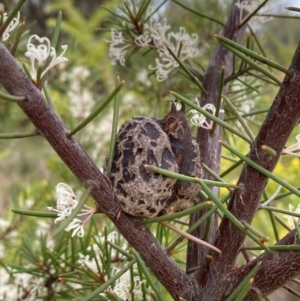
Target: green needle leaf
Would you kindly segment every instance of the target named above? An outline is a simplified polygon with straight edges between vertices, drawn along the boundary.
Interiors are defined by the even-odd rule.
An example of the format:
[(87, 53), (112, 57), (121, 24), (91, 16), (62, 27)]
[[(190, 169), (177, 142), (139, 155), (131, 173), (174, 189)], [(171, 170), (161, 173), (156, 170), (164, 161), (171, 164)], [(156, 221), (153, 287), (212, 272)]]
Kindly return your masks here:
[(200, 81), (199, 81), (197, 77), (195, 77), (192, 73), (178, 57), (168, 46), (167, 48), (169, 52), (176, 61), (180, 66), (183, 70), (188, 76), (199, 88), (202, 93), (206, 94), (206, 92)]
[(239, 26), (240, 28), (250, 20), (260, 9), (261, 8), (270, 0), (266, 0), (260, 4), (254, 11), (249, 14), (246, 15), (244, 19), (240, 22)]
[(84, 127), (90, 122), (99, 114), (103, 111), (103, 110), (108, 104), (119, 92), (124, 85), (125, 83), (123, 80), (113, 91), (106, 100), (101, 103), (87, 118), (74, 129), (67, 135), (70, 137), (74, 135), (80, 130)]
[(24, 133), (12, 133), (0, 134), (0, 139), (10, 139), (25, 138), (34, 136), (38, 136), (39, 135), (35, 132), (28, 132)]
[[(210, 209), (187, 230), (187, 233), (191, 233), (197, 229), (202, 223), (210, 219), (211, 215), (219, 208), (216, 206), (214, 206)], [(175, 248), (183, 239), (183, 237), (179, 237), (176, 241), (169, 246), (167, 250), (169, 252)], [(223, 205), (223, 203), (227, 202), (230, 197), (230, 194), (228, 194), (220, 201)]]
[[(245, 288), (247, 294), (250, 287), (251, 278), (253, 278), (261, 265), (260, 261), (259, 263), (254, 266), (254, 267), (245, 277), (240, 283), (233, 291), (230, 295), (225, 301), (230, 301), (237, 300), (237, 298), (241, 292), (243, 294)], [(238, 300), (242, 300), (244, 299), (240, 299)], [(243, 297), (245, 297), (244, 295)]]
[[(225, 67), (226, 66), (222, 66), (221, 71), (219, 86), (218, 90), (218, 94), (216, 108), (215, 116), (217, 117), (219, 116), (219, 112), (221, 107), (222, 98), (222, 94), (224, 85)], [(211, 132), (214, 133), (216, 127), (216, 123), (214, 121), (213, 123)]]
[(148, 283), (149, 283), (155, 293), (156, 296), (158, 300), (163, 301), (162, 295), (160, 291), (158, 289), (154, 282), (148, 269), (145, 265), (145, 264), (139, 255), (134, 249), (133, 251), (134, 255), (138, 264), (146, 278)]
[[(113, 158), (116, 142), (117, 136), (117, 132), (119, 116), (119, 99), (118, 94), (115, 96), (114, 105), (113, 121), (112, 126), (111, 137), (110, 144), (109, 153), (107, 165), (107, 172), (110, 177)], [(119, 82), (119, 77), (118, 80)]]
[(255, 69), (259, 71), (275, 82), (280, 86), (281, 86), (281, 81), (275, 76), (267, 70), (262, 67), (249, 58), (245, 55), (234, 48), (222, 42), (220, 42), (222, 45), (233, 53), (240, 57), (242, 60), (246, 62), (250, 65)]
[[(270, 250), (275, 251), (300, 251), (300, 245), (276, 245), (272, 246), (268, 246)], [(242, 249), (249, 250), (261, 250), (261, 248), (259, 247), (245, 247)]]
[(230, 126), (226, 123), (215, 116), (211, 114), (205, 110), (198, 106), (198, 105), (179, 94), (173, 91), (170, 91), (170, 93), (183, 102), (187, 105), (194, 109), (209, 119), (210, 119), (218, 124), (225, 129), (226, 129), (238, 136), (250, 144), (251, 142), (251, 140), (246, 136), (234, 128)]
[(299, 197), (300, 197), (300, 192), (298, 189), (276, 176), (272, 173), (253, 161), (248, 157), (243, 155), (228, 144), (222, 141), (219, 141), (222, 145), (245, 162), (246, 163), (254, 168), (263, 174), (277, 183), (283, 187), (284, 187), (295, 194)]
[(13, 18), (17, 15), (20, 10), (22, 6), (25, 2), (27, 0), (20, 0), (16, 5), (8, 16), (7, 18), (1, 27), (0, 32), (0, 34), (1, 38), (5, 30), (9, 25)]
[(131, 267), (136, 263), (136, 259), (131, 260), (126, 266), (124, 265), (122, 270), (121, 270), (112, 277), (101, 286), (94, 291), (86, 297), (81, 300), (82, 301), (94, 300), (93, 298), (97, 296), (101, 293), (111, 285), (127, 271)]
[(298, 213), (291, 211), (274, 207), (262, 205), (261, 205), (260, 209), (261, 208), (268, 211), (277, 212), (288, 215), (293, 216), (300, 218), (300, 213)]
[(270, 253), (270, 249), (266, 246), (262, 244), (259, 240), (253, 233), (248, 231), (236, 217), (226, 208), (223, 204), (213, 193), (201, 179), (201, 186), (203, 190), (207, 195), (214, 203), (223, 214), (242, 232), (246, 235), (263, 248), (266, 252)]
[(0, 92), (0, 99), (5, 100), (3, 101), (16, 102), (20, 102), (25, 100), (27, 98), (24, 96), (16, 96), (5, 93), (1, 91)]
[(262, 239), (265, 242), (270, 240), (270, 238), (264, 234), (260, 232), (249, 224), (247, 222), (243, 221), (242, 222), (242, 223), (245, 227), (246, 228), (251, 232), (258, 238)]
[(300, 8), (296, 7), (285, 7), (285, 9), (292, 11), (300, 12)]
[(62, 20), (62, 11), (59, 11), (58, 14), (57, 18), (56, 23), (53, 34), (51, 41), (51, 45), (55, 48), (57, 47), (57, 44), (59, 36)]
[(197, 183), (199, 184), (202, 182), (206, 183), (206, 185), (210, 186), (214, 186), (232, 188), (239, 189), (239, 187), (238, 186), (233, 184), (216, 181), (206, 180), (202, 179), (201, 181), (200, 179), (196, 177), (192, 177), (184, 175), (169, 171), (165, 169), (159, 168), (155, 166), (151, 165), (144, 165), (145, 168), (152, 171), (166, 176), (172, 178), (189, 182), (193, 183)]
[(192, 207), (176, 213), (163, 216), (146, 219), (143, 220), (138, 223), (140, 224), (144, 224), (158, 222), (165, 221), (169, 221), (180, 218), (180, 217), (184, 216), (189, 215), (203, 209), (212, 205), (212, 203), (211, 201), (207, 201)]
[(223, 97), (223, 98), (227, 106), (229, 106), (231, 110), (235, 115), (244, 129), (245, 131), (248, 135), (251, 140), (253, 140), (255, 139), (254, 135), (249, 127), (236, 108), (224, 94)]
[(201, 17), (205, 18), (218, 24), (222, 26), (225, 25), (222, 22), (211, 17), (205, 15), (192, 9), (188, 7), (183, 4), (182, 5), (182, 0), (181, 2), (174, 0), (170, 0), (173, 2), (187, 10)]
[(54, 237), (56, 236), (63, 231), (76, 216), (80, 211), (84, 205), (86, 201), (90, 195), (91, 192), (94, 187), (93, 186), (89, 186), (91, 187), (88, 187), (84, 194), (82, 196), (80, 200), (75, 208), (72, 212), (70, 216), (69, 216), (61, 222), (60, 226), (53, 232), (52, 236)]
[(12, 208), (14, 209), (9, 209), (14, 213), (22, 215), (38, 217), (47, 218), (55, 218), (57, 217), (57, 213), (53, 212), (49, 212), (33, 211), (21, 209), (16, 209)]
[[(229, 46), (243, 54), (265, 64), (278, 70), (290, 76), (292, 75), (290, 71), (279, 64), (261, 55), (260, 55), (253, 51), (245, 47), (244, 47), (237, 43), (231, 40), (220, 35), (214, 35), (214, 36), (224, 47)], [(234, 54), (238, 55), (237, 53)]]

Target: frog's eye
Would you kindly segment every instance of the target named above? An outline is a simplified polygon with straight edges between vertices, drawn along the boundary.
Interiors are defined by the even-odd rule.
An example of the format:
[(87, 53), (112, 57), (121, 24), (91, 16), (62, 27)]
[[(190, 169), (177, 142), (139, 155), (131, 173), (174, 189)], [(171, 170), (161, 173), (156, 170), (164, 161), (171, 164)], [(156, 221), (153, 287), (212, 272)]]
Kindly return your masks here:
[(168, 119), (168, 123), (175, 123), (177, 119), (174, 117), (170, 116)]

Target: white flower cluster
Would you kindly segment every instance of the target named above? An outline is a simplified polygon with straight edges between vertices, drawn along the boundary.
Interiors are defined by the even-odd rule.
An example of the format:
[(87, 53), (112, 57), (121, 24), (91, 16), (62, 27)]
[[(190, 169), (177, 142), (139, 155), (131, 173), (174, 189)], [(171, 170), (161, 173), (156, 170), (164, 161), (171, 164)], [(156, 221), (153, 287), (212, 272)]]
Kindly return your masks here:
[[(194, 58), (199, 55), (199, 51), (197, 48), (198, 34), (193, 34), (191, 35), (187, 33), (184, 27), (181, 27), (177, 33), (170, 31), (171, 26), (167, 24), (166, 18), (161, 23), (155, 17), (150, 17), (148, 21), (143, 26), (143, 33), (136, 35), (135, 39), (129, 38), (124, 38), (123, 33), (112, 29), (111, 32), (111, 38), (109, 50), (109, 55), (112, 60), (112, 64), (116, 64), (118, 62), (124, 66), (125, 64), (125, 57), (129, 49), (133, 46), (138, 46), (142, 48), (155, 48), (159, 57), (155, 59), (155, 66), (149, 66), (149, 70), (155, 70), (157, 79), (159, 81), (164, 81), (172, 71), (179, 67), (178, 63), (171, 54), (171, 50), (180, 60), (182, 62), (188, 59)], [(134, 9), (132, 5), (128, 5), (129, 9)], [(146, 16), (150, 14), (150, 10), (146, 12)], [(132, 16), (135, 12), (131, 12)]]
[(300, 157), (300, 135), (299, 133), (296, 137), (297, 143), (294, 144), (289, 147), (286, 148), (282, 150), (282, 154), (287, 154), (295, 156)]
[[(206, 117), (202, 114), (196, 110), (193, 109), (189, 111), (189, 114), (192, 115), (190, 119), (191, 123), (196, 126), (199, 127), (209, 130), (212, 128), (212, 121), (208, 121)], [(214, 105), (212, 104), (205, 104), (203, 107), (203, 109), (213, 115), (215, 115), (216, 111), (216, 109)], [(198, 98), (196, 97), (195, 99), (196, 103), (200, 106)]]
[[(170, 53), (169, 49), (178, 56), (178, 57), (182, 62), (188, 59), (197, 57), (199, 50), (195, 47), (198, 39), (198, 36), (195, 34), (189, 35), (186, 31), (184, 27), (180, 27), (179, 32), (175, 33), (171, 32), (167, 33), (170, 27), (166, 22), (160, 23), (154, 20), (152, 20), (151, 26), (145, 24), (145, 31), (144, 36), (149, 39), (145, 39), (149, 44), (144, 43), (144, 45), (140, 44), (141, 47), (151, 47), (151, 43), (153, 43), (158, 52), (159, 58), (155, 59), (156, 65), (155, 67), (150, 66), (149, 69), (156, 70), (157, 81), (162, 81), (166, 79), (171, 72), (175, 69), (179, 67), (178, 63)], [(139, 42), (138, 37), (135, 41), (139, 46)], [(152, 42), (150, 42), (149, 37), (151, 37)]]
[(94, 99), (92, 94), (87, 87), (86, 83), (90, 75), (90, 71), (86, 67), (82, 66), (74, 66), (70, 71), (62, 73), (60, 78), (63, 82), (67, 82), (69, 87), (66, 95), (70, 103), (70, 110), (73, 117), (81, 119), (85, 119), (91, 112), (94, 105)]
[[(237, 0), (239, 1), (234, 4), (240, 9), (240, 23), (243, 19), (243, 10), (247, 11), (250, 15), (254, 10), (256, 10), (259, 5), (264, 1), (262, 0), (255, 0), (251, 1), (247, 0)], [(273, 17), (259, 16), (253, 16), (249, 22), (249, 24), (252, 28), (255, 31), (259, 29), (263, 23), (270, 21)], [(264, 14), (270, 13), (271, 8), (270, 5), (264, 5), (259, 11)]]
[[(247, 114), (253, 111), (254, 107), (255, 107), (255, 103), (253, 100), (259, 95), (257, 91), (253, 90), (251, 91), (242, 83), (250, 80), (245, 77), (242, 76), (238, 78), (241, 80), (234, 80), (232, 84), (231, 82), (230, 89), (230, 93), (238, 96), (235, 101), (233, 101), (234, 107), (238, 110), (240, 114)], [(256, 79), (252, 80), (251, 85), (255, 85), (257, 81)], [(255, 119), (255, 115), (254, 115), (249, 118)]]
[[(78, 201), (72, 189), (67, 185), (63, 183), (59, 183), (56, 188), (57, 198), (58, 196), (56, 209), (47, 206), (48, 210), (57, 212), (58, 217), (55, 219), (55, 223), (61, 221), (70, 216), (72, 212), (76, 207), (78, 205)], [(82, 221), (82, 220), (78, 218), (74, 218), (72, 222), (66, 227), (65, 231), (73, 230), (72, 237), (76, 235), (83, 238), (84, 232), (84, 226), (89, 220), (95, 212), (96, 209), (88, 206), (84, 204), (84, 207), (77, 216), (83, 216), (87, 215), (86, 219)]]
[[(20, 17), (20, 13), (18, 11), (17, 17), (13, 18), (11, 22), (9, 24), (4, 31), (2, 35), (2, 41), (5, 41), (9, 39), (10, 35), (10, 33), (14, 31), (17, 26), (19, 25), (20, 21), (19, 22)], [(7, 19), (9, 14), (5, 13), (3, 15), (3, 24)]]
[[(142, 296), (141, 286), (142, 282), (137, 274), (138, 273), (136, 264), (132, 269), (135, 276), (131, 275), (130, 270), (128, 270), (119, 278), (115, 282), (113, 286), (109, 286), (107, 290), (109, 293), (114, 294), (123, 300), (131, 300), (132, 294), (133, 292), (134, 296), (134, 300), (143, 300), (143, 294)], [(100, 233), (96, 236), (93, 237), (97, 243), (92, 245), (87, 249), (85, 254), (79, 253), (80, 258), (78, 262), (81, 266), (84, 266), (97, 275), (104, 281), (108, 280), (106, 273), (103, 270), (103, 266), (102, 262), (104, 257), (102, 250), (98, 247), (105, 243), (105, 237)], [(111, 233), (107, 235), (107, 241), (119, 245), (123, 250), (127, 250), (129, 246), (122, 236), (116, 231), (112, 231)], [(108, 251), (110, 252), (111, 262), (121, 262), (125, 259), (123, 255), (119, 253), (113, 248)], [(114, 266), (111, 271), (111, 277), (117, 274), (122, 269)], [(104, 293), (99, 294), (106, 299), (106, 294)], [(84, 255), (88, 253), (94, 254), (92, 256)], [(152, 300), (148, 294), (147, 296), (147, 300)]]
[(124, 66), (125, 64), (125, 56), (128, 50), (132, 46), (129, 41), (126, 41), (123, 36), (123, 35), (124, 34), (113, 29), (111, 31), (111, 36), (112, 40), (107, 42), (110, 43), (109, 52), (109, 56), (112, 60), (112, 64), (115, 65), (118, 60), (120, 64)]
[[(78, 261), (81, 266), (85, 266), (96, 274), (102, 271), (103, 266), (102, 263), (103, 259), (103, 255), (102, 251), (99, 247), (99, 245), (103, 245), (105, 243), (105, 237), (99, 232), (98, 235), (94, 236), (94, 240), (98, 243), (92, 245), (87, 248), (86, 253), (91, 253), (93, 254), (92, 258), (91, 256), (79, 253), (79, 261)], [(107, 241), (117, 244), (124, 250), (128, 249), (128, 244), (123, 238), (117, 231), (113, 231), (107, 235)], [(112, 247), (110, 250), (110, 256), (113, 261), (115, 261), (117, 255), (117, 251)], [(118, 260), (123, 261), (124, 259), (122, 254), (118, 253)], [(107, 280), (106, 275), (105, 275), (103, 280)]]
[[(295, 223), (298, 223), (299, 225), (299, 218), (294, 216), (288, 215), (285, 214), (284, 217), (288, 219), (288, 222), (292, 229), (295, 229)], [(300, 214), (300, 205), (298, 205), (298, 206), (295, 210), (294, 212), (294, 206), (290, 204), (289, 205), (289, 211), (293, 212), (297, 214)]]
[[(36, 277), (30, 274), (26, 273), (16, 273), (16, 271), (8, 267), (7, 266), (7, 270), (15, 275), (13, 280), (4, 268), (0, 268), (0, 300), (22, 300), (33, 301), (37, 300), (37, 297), (46, 293), (46, 289), (44, 283), (44, 279)], [(23, 297), (26, 296), (26, 299)]]
[[(22, 274), (16, 270), (6, 266), (5, 268), (0, 268), (0, 300), (18, 300), (31, 301), (42, 300), (44, 295), (46, 297), (48, 292), (46, 283), (48, 278), (46, 277), (40, 277), (31, 273), (22, 272)], [(57, 292), (61, 291), (61, 283), (55, 282), (51, 285), (51, 289)], [(74, 283), (68, 283), (68, 285), (74, 289), (82, 289), (82, 285)], [(24, 266), (24, 268), (29, 270), (34, 268), (30, 265)], [(55, 269), (53, 267), (53, 273), (55, 273)]]
[[(122, 276), (116, 280), (113, 290), (110, 286), (108, 291), (115, 293), (117, 296), (123, 300), (128, 300), (128, 301), (132, 300), (131, 297), (132, 292), (134, 295), (134, 300), (143, 300), (143, 295), (141, 290), (141, 286), (143, 282), (144, 281), (141, 281), (139, 276), (134, 276), (133, 278), (133, 282), (134, 284), (132, 289), (132, 282), (130, 270), (127, 270), (124, 274), (120, 275)], [(113, 276), (118, 273), (121, 269), (114, 267), (112, 270), (112, 276)], [(137, 271), (137, 269), (135, 265), (133, 271)]]
[[(69, 60), (63, 56), (69, 46), (65, 45), (61, 46), (63, 51), (58, 57), (55, 48), (51, 46), (50, 40), (45, 37), (40, 37), (36, 35), (32, 35), (29, 39), (27, 46), (27, 52), (24, 54), (30, 59), (32, 72), (32, 78), (37, 81), (38, 79), (38, 74), (40, 74), (39, 78), (42, 78), (50, 69), (59, 64)], [(40, 45), (36, 46), (33, 41), (37, 42)], [(49, 58), (49, 63), (48, 61)]]

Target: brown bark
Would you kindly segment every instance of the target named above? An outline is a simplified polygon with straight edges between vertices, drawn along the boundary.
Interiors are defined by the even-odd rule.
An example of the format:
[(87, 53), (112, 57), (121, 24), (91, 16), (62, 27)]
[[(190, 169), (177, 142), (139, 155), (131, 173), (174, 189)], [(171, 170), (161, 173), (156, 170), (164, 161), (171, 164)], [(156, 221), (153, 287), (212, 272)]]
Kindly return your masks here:
[[(213, 260), (206, 258), (207, 252), (204, 248), (190, 241), (187, 256), (188, 265), (187, 270), (201, 266), (195, 274), (200, 287), (196, 300), (225, 300), (242, 279), (253, 267), (256, 261), (249, 263), (249, 267), (245, 273), (232, 284), (233, 276), (231, 270), (234, 266), (245, 236), (225, 217), (218, 230), (215, 219), (211, 225), (208, 241), (218, 247), (223, 251), (222, 255), (209, 251), (214, 258)], [(293, 73), (292, 78), (286, 77), (270, 111), (257, 137), (251, 146), (249, 157), (254, 161), (270, 171), (274, 169), (283, 148), (290, 134), (300, 117), (299, 86), (300, 57), (298, 48), (290, 68)], [(228, 209), (241, 221), (251, 222), (258, 208), (261, 195), (267, 182), (268, 178), (246, 164), (238, 182), (241, 189), (239, 192), (235, 191), (231, 198)], [(266, 295), (282, 285), (299, 272), (299, 268), (296, 258), (297, 251), (285, 256), (283, 252), (277, 252), (272, 261), (266, 255), (262, 256), (263, 262), (253, 284), (255, 289)], [(201, 106), (207, 103), (215, 104), (220, 80), (220, 69), (225, 66), (226, 75), (230, 75), (232, 63), (232, 57), (230, 53), (219, 45), (216, 49), (203, 78), (203, 85), (208, 94), (201, 96)], [(197, 139), (200, 145), (202, 161), (218, 174), (220, 158), (220, 146), (217, 141), (222, 136), (218, 128), (212, 136), (208, 130), (199, 129)], [(223, 36), (232, 39), (234, 35), (242, 34), (237, 25), (239, 13), (233, 3), (226, 23), (223, 30)], [(268, 157), (261, 149), (261, 145), (267, 145), (277, 151), (277, 156), (273, 158)], [(201, 225), (193, 234), (201, 239), (204, 233), (205, 225)], [(203, 212), (199, 212), (191, 217), (191, 225), (200, 218)], [(246, 300), (256, 300), (256, 294), (249, 294)], [(218, 195), (218, 189), (213, 189), (214, 194)], [(284, 242), (296, 243), (288, 239)], [(287, 269), (290, 263), (292, 268)], [(204, 178), (210, 178), (206, 174)]]
[[(300, 45), (299, 43), (289, 70), (293, 75), (290, 77), (286, 76), (266, 118), (256, 138), (253, 142), (250, 149), (249, 158), (267, 170), (272, 171), (278, 162), (281, 152), (289, 136), (294, 128), (298, 124), (300, 117)], [(234, 266), (236, 258), (239, 253), (246, 236), (232, 224), (228, 218), (224, 217), (220, 225), (218, 234), (215, 244), (223, 253), (221, 257), (219, 254), (212, 254), (215, 261), (208, 260), (199, 272), (198, 277), (200, 284), (202, 288), (201, 293), (200, 300), (221, 300), (227, 290), (226, 285), (231, 270)], [(251, 222), (259, 206), (261, 195), (267, 183), (268, 178), (248, 165), (245, 165), (239, 179), (237, 184), (241, 189), (234, 192), (230, 200), (228, 208), (235, 217), (241, 221)], [(296, 252), (292, 252), (288, 258), (292, 261), (283, 260), (284, 256), (287, 252), (276, 252), (276, 256), (272, 263), (265, 255), (263, 258), (263, 264), (258, 273), (255, 284), (263, 292), (270, 293), (272, 290), (265, 286), (260, 284), (260, 282), (265, 283), (265, 278), (272, 278), (277, 285), (272, 286), (273, 290), (277, 288), (279, 284), (294, 276), (299, 267), (297, 263), (293, 262)], [(278, 274), (278, 268), (284, 270), (288, 264), (295, 266), (296, 270), (289, 269), (289, 277), (283, 270), (284, 278), (275, 280)], [(261, 148), (262, 145), (266, 145), (274, 149), (277, 153), (275, 157), (268, 156)], [(277, 264), (276, 274), (268, 267), (271, 262), (274, 266)], [(290, 243), (296, 243), (292, 240), (286, 240)], [(211, 291), (216, 292), (212, 297)]]
[[(218, 88), (220, 84), (221, 68), (225, 67), (225, 77), (229, 76), (232, 71), (233, 62), (232, 61), (233, 57), (232, 53), (225, 48), (218, 44), (210, 61), (203, 78), (203, 85), (207, 93), (201, 95), (201, 107), (208, 103), (216, 105), (218, 94)], [(222, 140), (222, 130), (218, 125), (213, 134), (209, 131), (205, 129), (199, 128), (197, 138), (200, 147), (201, 161), (217, 174), (219, 174), (220, 168), (221, 147), (218, 140)], [(245, 30), (245, 26), (239, 29), (240, 17), (240, 11), (236, 4), (239, 1), (232, 1), (227, 20), (223, 28), (222, 35), (230, 40), (234, 38), (238, 41), (241, 40)], [(203, 262), (208, 251), (208, 249), (195, 243), (196, 242), (189, 241), (187, 256), (187, 271), (201, 265)], [(213, 214), (207, 239), (208, 242), (213, 244), (217, 234), (217, 216)], [(206, 225), (204, 222), (199, 228), (192, 233), (195, 237), (203, 238)], [(190, 225), (194, 224), (206, 211), (204, 210), (190, 216)], [(215, 180), (212, 177), (204, 172), (203, 178), (211, 180)], [(212, 190), (215, 195), (219, 194), (219, 187), (213, 187)], [(223, 93), (226, 94), (227, 89), (226, 84), (223, 88)], [(219, 114), (219, 118), (223, 119), (223, 114)], [(206, 201), (205, 199), (200, 199), (200, 203)]]
[(181, 296), (188, 300), (192, 298), (194, 289), (192, 283), (182, 269), (180, 269), (173, 259), (169, 257), (148, 229), (144, 226), (136, 226), (139, 219), (130, 216), (121, 211), (118, 203), (114, 198), (109, 182), (94, 163), (79, 143), (74, 137), (67, 138), (69, 131), (53, 110), (47, 103), (39, 90), (26, 75), (2, 43), (0, 43), (0, 82), (9, 93), (16, 96), (25, 96), (27, 99), (19, 103), (20, 107), (25, 113), (35, 126), (38, 133), (45, 138), (56, 152), (85, 188), (93, 185), (94, 187), (91, 194), (98, 208), (111, 219), (120, 232), (140, 255), (145, 262), (151, 269), (159, 280), (177, 301)]
[[(99, 209), (111, 219), (120, 232), (139, 253), (143, 259), (159, 280), (177, 301), (181, 297), (187, 300), (224, 300), (258, 261), (263, 262), (255, 278), (252, 291), (248, 295), (246, 300), (256, 300), (253, 290), (267, 295), (282, 285), (300, 271), (300, 264), (298, 258), (298, 252), (273, 252), (271, 257), (265, 254), (250, 262), (235, 274), (231, 271), (242, 246), (245, 237), (225, 216), (218, 230), (215, 218), (209, 234), (209, 241), (214, 242), (223, 252), (221, 256), (210, 250), (213, 260), (206, 259), (207, 250), (202, 247), (189, 242), (188, 257), (188, 267), (192, 268), (201, 265), (200, 269), (189, 277), (183, 272), (161, 247), (148, 229), (142, 225), (138, 225), (139, 219), (130, 216), (121, 211), (118, 203), (114, 198), (110, 183), (93, 162), (79, 143), (74, 137), (68, 138), (69, 131), (53, 110), (46, 102), (39, 90), (25, 74), (5, 47), (0, 42), (0, 82), (11, 95), (25, 96), (26, 100), (19, 103), (20, 107), (34, 124), (38, 133), (45, 138), (85, 188), (94, 185), (92, 195)], [(300, 117), (300, 44), (290, 67), (293, 76), (286, 77), (276, 97), (268, 115), (257, 137), (251, 146), (249, 156), (252, 160), (268, 170), (272, 171), (290, 134)], [(268, 179), (252, 167), (245, 165), (238, 182), (240, 190), (233, 193), (228, 208), (241, 221), (251, 222), (259, 206), (260, 198)], [(227, 75), (231, 72), (232, 55), (222, 47), (218, 46), (211, 60), (203, 79), (203, 85), (207, 92), (201, 99), (202, 107), (206, 102), (215, 104), (220, 78), (220, 70), (223, 65)], [(217, 141), (222, 135), (219, 127), (212, 136), (207, 130), (199, 130), (197, 139), (201, 146), (203, 162), (216, 172), (219, 172), (220, 152), (220, 146)], [(234, 35), (239, 35), (244, 32), (237, 27), (239, 11), (233, 2), (229, 15), (223, 31), (223, 35), (232, 39)], [(293, 231), (277, 244), (296, 244), (300, 242)], [(261, 149), (261, 145), (266, 145), (278, 152), (275, 157), (268, 157)], [(194, 234), (201, 237), (204, 231), (201, 226)], [(193, 215), (192, 223), (198, 219), (200, 215)], [(212, 191), (217, 195), (218, 189)]]
[[(224, 284), (226, 287), (226, 291), (231, 292), (243, 279), (257, 263), (261, 262), (261, 266), (256, 274), (250, 291), (244, 300), (247, 301), (257, 300), (256, 292), (265, 296), (266, 296), (285, 284), (292, 278), (299, 274), (300, 268), (299, 251), (273, 251), (271, 255), (264, 253), (253, 260), (246, 265), (235, 271), (235, 273), (229, 273)], [(299, 245), (300, 241), (297, 236), (297, 235), (294, 229), (275, 245)], [(229, 297), (225, 293), (222, 299), (222, 301)]]

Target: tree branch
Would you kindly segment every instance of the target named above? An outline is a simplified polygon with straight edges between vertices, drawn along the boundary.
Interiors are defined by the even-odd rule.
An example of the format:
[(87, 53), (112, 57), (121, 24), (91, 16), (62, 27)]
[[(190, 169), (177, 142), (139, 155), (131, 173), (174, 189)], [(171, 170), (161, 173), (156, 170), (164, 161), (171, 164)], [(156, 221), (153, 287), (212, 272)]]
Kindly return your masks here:
[[(300, 268), (299, 251), (273, 251), (271, 256), (265, 252), (241, 268), (240, 268), (233, 273), (228, 274), (226, 281), (226, 293), (222, 299), (222, 301), (228, 297), (228, 293), (232, 292), (234, 289), (257, 263), (261, 261), (261, 266), (256, 274), (250, 291), (244, 300), (247, 301), (257, 300), (257, 296), (256, 293), (262, 294), (262, 296), (266, 296), (282, 286), (292, 278), (299, 274)], [(287, 234), (284, 238), (279, 241), (276, 245), (300, 245), (300, 241), (295, 230), (293, 230)]]
[(181, 297), (190, 300), (193, 296), (193, 286), (191, 281), (186, 275), (177, 265), (174, 260), (169, 257), (156, 240), (148, 229), (144, 225), (136, 226), (139, 220), (124, 213), (120, 208), (118, 203), (114, 198), (109, 180), (104, 176), (82, 147), (74, 137), (67, 138), (69, 131), (53, 110), (46, 102), (38, 88), (32, 82), (18, 65), (15, 60), (2, 43), (0, 43), (0, 82), (9, 93), (16, 96), (26, 96), (25, 100), (18, 103), (21, 108), (33, 123), (38, 133), (45, 138), (56, 152), (85, 188), (93, 185), (94, 187), (91, 194), (95, 201), (98, 208), (111, 219), (120, 232), (140, 255), (159, 280), (177, 301)]
[[(231, 74), (233, 65), (232, 62), (233, 57), (232, 53), (222, 46), (218, 44), (212, 56), (203, 78), (203, 86), (207, 92), (207, 94), (202, 94), (201, 99), (201, 107), (208, 103), (216, 105), (218, 94), (218, 88), (220, 81), (221, 70), (224, 65), (225, 69), (225, 77), (227, 77)], [(200, 128), (198, 129), (197, 140), (200, 146), (201, 160), (212, 170), (219, 175), (220, 167), (221, 146), (217, 140), (222, 140), (222, 130), (218, 125), (213, 134), (208, 130)], [(245, 31), (245, 26), (239, 29), (240, 15), (240, 9), (235, 4), (239, 1), (233, 0), (230, 9), (227, 20), (223, 28), (222, 35), (227, 38), (232, 39), (236, 37), (236, 41), (240, 41)], [(189, 240), (187, 258), (187, 271), (203, 264), (208, 250), (190, 241)], [(215, 214), (211, 219), (209, 234), (206, 240), (213, 245), (217, 234), (217, 217)], [(205, 232), (206, 225), (203, 224), (191, 234), (202, 239)], [(202, 210), (192, 215), (190, 221), (190, 225), (196, 222), (206, 211)], [(214, 186), (212, 190), (215, 195), (219, 195), (219, 188)], [(208, 174), (204, 172), (203, 178), (213, 180), (213, 178)], [(227, 89), (225, 85), (223, 89), (223, 94), (226, 94)], [(219, 118), (223, 119), (223, 114), (219, 114)], [(207, 201), (200, 198), (200, 202)]]
[[(256, 138), (253, 142), (250, 149), (249, 158), (267, 170), (272, 171), (278, 162), (281, 153), (289, 136), (294, 128), (298, 124), (300, 117), (300, 44), (299, 44), (289, 69), (292, 74), (291, 77), (286, 76), (265, 120)], [(203, 268), (200, 281), (204, 289), (200, 292), (206, 297), (202, 300), (220, 300), (225, 293), (226, 288), (225, 284), (227, 275), (233, 267), (245, 237), (226, 217), (224, 217), (219, 228), (219, 233), (215, 245), (226, 255), (221, 257), (215, 253), (213, 254), (214, 262), (206, 260), (206, 264)], [(245, 165), (237, 184), (241, 189), (234, 192), (229, 203), (228, 209), (234, 214), (237, 219), (250, 223), (258, 209), (261, 195), (267, 183), (268, 178), (248, 165)], [(261, 148), (262, 145), (266, 145), (278, 152), (275, 157), (268, 156)], [(217, 292), (211, 299), (211, 291), (217, 291)], [(269, 277), (265, 273), (263, 277)], [(261, 286), (257, 282), (256, 286)]]

